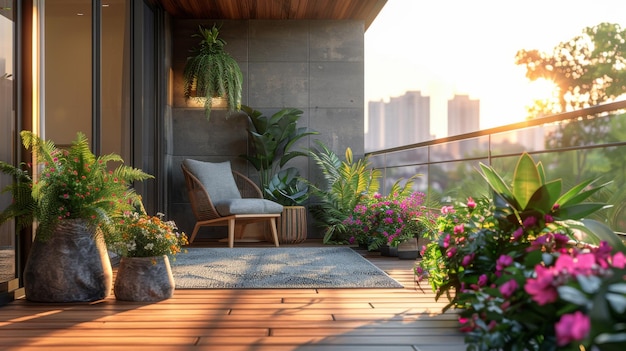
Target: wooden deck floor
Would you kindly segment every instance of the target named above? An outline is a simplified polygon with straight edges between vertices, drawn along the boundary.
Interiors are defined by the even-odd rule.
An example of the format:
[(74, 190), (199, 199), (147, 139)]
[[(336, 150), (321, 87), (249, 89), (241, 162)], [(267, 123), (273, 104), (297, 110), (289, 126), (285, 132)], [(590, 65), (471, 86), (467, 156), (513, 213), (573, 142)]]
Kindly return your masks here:
[(436, 303), (431, 290), (421, 291), (414, 284), (412, 270), (413, 262), (366, 253), (367, 258), (404, 285), (405, 289), (276, 289), (254, 290), (176, 290), (173, 298), (157, 303), (133, 303), (116, 301), (113, 295), (104, 300), (89, 304), (42, 304), (19, 300), (0, 308), (0, 350), (107, 351), (127, 350), (138, 351), (185, 351), (189, 350), (234, 351), (312, 351), (447, 351), (464, 350), (463, 337), (457, 330), (456, 316), (452, 313), (441, 314), (442, 302)]

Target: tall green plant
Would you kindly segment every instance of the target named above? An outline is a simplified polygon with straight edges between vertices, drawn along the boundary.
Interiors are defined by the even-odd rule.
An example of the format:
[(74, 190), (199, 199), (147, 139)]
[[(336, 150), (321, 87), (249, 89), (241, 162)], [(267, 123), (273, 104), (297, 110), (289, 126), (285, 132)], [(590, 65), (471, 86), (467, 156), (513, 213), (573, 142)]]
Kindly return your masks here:
[(183, 73), (184, 87), (184, 93), (186, 100), (193, 97), (204, 99), (205, 117), (209, 120), (212, 107), (212, 97), (224, 97), (227, 101), (227, 108), (229, 112), (239, 111), (241, 107), (243, 75), (235, 59), (224, 50), (226, 43), (223, 39), (219, 38), (219, 29), (214, 25), (210, 30), (199, 25), (199, 34), (192, 35), (192, 37), (200, 37), (201, 40), (198, 47), (193, 49), (194, 56), (188, 57)]
[(313, 216), (324, 229), (324, 243), (343, 242), (347, 240), (344, 221), (348, 218), (357, 204), (365, 194), (371, 195), (377, 192), (380, 186), (379, 181), (381, 174), (378, 169), (371, 169), (367, 157), (354, 161), (351, 149), (347, 148), (345, 154), (345, 161), (341, 161), (337, 155), (320, 141), (315, 141), (318, 147), (309, 149), (309, 154), (320, 170), (325, 181), (324, 185), (316, 185), (309, 182), (315, 202), (309, 208)]
[[(264, 197), (269, 198), (275, 197), (275, 191), (280, 188), (288, 195), (295, 195), (287, 191), (294, 190), (298, 192), (302, 190), (302, 185), (294, 185), (293, 181), (299, 180), (291, 176), (298, 170), (292, 167), (286, 168), (284, 172), (279, 175), (279, 171), (284, 167), (287, 162), (296, 157), (302, 156), (307, 157), (307, 153), (303, 151), (293, 150), (295, 143), (304, 137), (319, 133), (312, 131), (307, 131), (307, 127), (298, 127), (297, 122), (304, 111), (294, 108), (284, 108), (269, 117), (264, 115), (259, 111), (245, 105), (241, 108), (248, 116), (252, 126), (248, 130), (248, 135), (250, 146), (250, 153), (239, 156), (248, 160), (257, 171), (259, 175), (260, 186), (264, 193)], [(283, 182), (289, 180), (289, 184)]]

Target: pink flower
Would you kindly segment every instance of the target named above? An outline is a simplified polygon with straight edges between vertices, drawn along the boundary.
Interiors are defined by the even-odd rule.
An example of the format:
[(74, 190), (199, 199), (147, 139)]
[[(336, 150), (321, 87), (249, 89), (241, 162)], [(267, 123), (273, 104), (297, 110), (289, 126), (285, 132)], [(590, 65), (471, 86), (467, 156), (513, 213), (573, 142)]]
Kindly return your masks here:
[(612, 263), (613, 267), (621, 269), (624, 269), (626, 266), (626, 256), (621, 252), (617, 252), (612, 258)]
[(465, 229), (463, 224), (462, 224), (455, 226), (453, 230), (454, 232), (454, 234), (462, 234), (464, 232), (464, 228)]
[(518, 227), (513, 233), (513, 239), (517, 241), (518, 240), (523, 236), (524, 232), (523, 227)]
[(476, 204), (472, 197), (469, 197), (467, 203), (467, 207), (470, 209), (474, 209), (476, 206)]
[(537, 220), (536, 218), (531, 216), (532, 217), (527, 217), (527, 218), (523, 220), (523, 225), (526, 229), (527, 228), (534, 226), (537, 222)]
[(443, 206), (441, 209), (441, 213), (445, 215), (446, 214), (450, 214), (455, 213), (454, 207), (452, 206)]
[(558, 346), (564, 346), (573, 341), (579, 341), (584, 339), (588, 334), (590, 330), (590, 320), (588, 316), (579, 311), (574, 312), (576, 313), (563, 315), (560, 320), (556, 323), (555, 328)]
[(496, 269), (497, 271), (501, 271), (505, 269), (506, 267), (510, 266), (513, 262), (513, 258), (507, 255), (501, 255), (496, 262)]
[(486, 285), (488, 279), (487, 276), (488, 275), (482, 274), (479, 278), (477, 283), (479, 284), (477, 285), (481, 287)]
[(462, 262), (462, 266), (465, 267), (466, 267), (473, 261), (475, 254), (471, 254), (463, 257)]
[(554, 222), (554, 218), (551, 215), (547, 214), (545, 216), (544, 214), (544, 219), (545, 223), (550, 223)]
[(448, 258), (452, 258), (456, 253), (457, 250), (456, 247), (450, 247), (447, 252), (446, 254)]
[(532, 299), (540, 305), (544, 305), (556, 301), (558, 296), (557, 290), (552, 286), (553, 278), (553, 273), (552, 269), (537, 265), (535, 268), (536, 278), (531, 278), (526, 281), (524, 288), (527, 293), (531, 295)]
[(500, 292), (504, 298), (508, 298), (512, 296), (514, 292), (518, 289), (519, 285), (518, 284), (515, 280), (511, 279), (500, 286), (499, 289)]

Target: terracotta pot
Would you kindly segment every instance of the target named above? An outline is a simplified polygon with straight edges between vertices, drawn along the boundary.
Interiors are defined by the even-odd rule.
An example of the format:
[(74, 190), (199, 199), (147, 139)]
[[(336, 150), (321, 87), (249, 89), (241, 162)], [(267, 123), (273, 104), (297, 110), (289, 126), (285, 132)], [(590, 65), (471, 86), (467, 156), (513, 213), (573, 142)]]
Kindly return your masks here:
[(112, 268), (104, 240), (101, 234), (88, 224), (87, 220), (75, 219), (67, 219), (61, 221), (47, 240), (35, 240), (29, 254), (24, 271), (24, 284), (26, 299), (31, 301), (42, 302), (89, 302), (103, 299), (109, 295), (112, 287)]
[(162, 256), (146, 257), (122, 257), (119, 266), (114, 286), (114, 292), (116, 299), (127, 301), (154, 302), (164, 300), (172, 297), (175, 289), (175, 284), (167, 254)]

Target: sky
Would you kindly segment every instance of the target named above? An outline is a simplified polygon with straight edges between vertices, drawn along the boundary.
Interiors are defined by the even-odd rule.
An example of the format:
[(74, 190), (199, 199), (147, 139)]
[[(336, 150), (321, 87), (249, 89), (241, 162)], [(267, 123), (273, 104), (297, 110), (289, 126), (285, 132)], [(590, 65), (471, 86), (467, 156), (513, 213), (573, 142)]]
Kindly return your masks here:
[(550, 97), (551, 84), (530, 82), (525, 76), (525, 67), (515, 65), (515, 55), (520, 49), (550, 52), (559, 44), (582, 34), (583, 29), (604, 22), (617, 23), (626, 29), (626, 0), (538, 0), (512, 1), (484, 0), (389, 0), (365, 33), (365, 103), (383, 100), (402, 95), (407, 91), (421, 91), (422, 96), (431, 96), (431, 133), (439, 137), (445, 136), (447, 128), (447, 101), (457, 94), (465, 94), (480, 101), (481, 129), (523, 121), (526, 115), (526, 106), (531, 105), (534, 99)]

